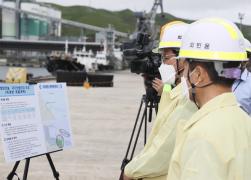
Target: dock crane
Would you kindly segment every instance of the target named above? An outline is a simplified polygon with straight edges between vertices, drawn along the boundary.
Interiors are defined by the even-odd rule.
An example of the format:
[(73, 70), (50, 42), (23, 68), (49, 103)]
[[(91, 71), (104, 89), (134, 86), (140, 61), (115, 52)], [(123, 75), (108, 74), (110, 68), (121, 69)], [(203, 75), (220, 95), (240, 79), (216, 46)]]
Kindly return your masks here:
[(154, 3), (150, 11), (151, 12), (145, 13), (147, 12), (136, 12), (135, 15), (137, 19), (136, 27), (135, 31), (130, 37), (131, 40), (133, 41), (137, 39), (138, 34), (146, 34), (150, 35), (152, 40), (156, 39), (157, 33), (158, 35), (158, 30), (156, 29), (156, 25), (155, 23), (158, 9), (160, 8), (162, 17), (164, 17), (163, 4), (163, 0), (154, 0)]

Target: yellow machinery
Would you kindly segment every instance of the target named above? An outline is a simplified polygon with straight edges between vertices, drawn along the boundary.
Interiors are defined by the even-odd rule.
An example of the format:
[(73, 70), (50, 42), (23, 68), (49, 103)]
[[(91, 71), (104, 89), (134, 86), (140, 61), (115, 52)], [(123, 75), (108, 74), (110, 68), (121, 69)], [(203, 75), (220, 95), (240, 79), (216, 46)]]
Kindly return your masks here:
[(25, 68), (9, 68), (9, 69), (6, 75), (6, 79), (5, 82), (8, 83), (26, 83), (27, 79), (27, 69)]

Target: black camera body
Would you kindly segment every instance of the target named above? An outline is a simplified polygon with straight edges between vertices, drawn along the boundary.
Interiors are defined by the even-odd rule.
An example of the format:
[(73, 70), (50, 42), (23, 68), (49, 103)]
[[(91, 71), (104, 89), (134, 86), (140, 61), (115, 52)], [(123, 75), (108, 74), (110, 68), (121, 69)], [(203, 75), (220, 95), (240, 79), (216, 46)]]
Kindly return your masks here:
[(144, 78), (144, 82), (146, 89), (146, 94), (150, 101), (155, 101), (156, 98), (157, 100), (157, 93), (152, 87), (152, 81), (156, 78), (161, 78), (160, 75), (158, 68), (159, 68), (162, 62), (161, 59), (161, 55), (157, 53), (153, 53), (152, 51), (154, 43), (154, 42), (148, 34), (144, 33), (138, 33), (137, 37), (134, 41), (130, 42), (124, 43), (124, 48), (123, 54), (126, 60), (130, 62), (130, 69), (132, 73), (134, 73), (141, 74)]

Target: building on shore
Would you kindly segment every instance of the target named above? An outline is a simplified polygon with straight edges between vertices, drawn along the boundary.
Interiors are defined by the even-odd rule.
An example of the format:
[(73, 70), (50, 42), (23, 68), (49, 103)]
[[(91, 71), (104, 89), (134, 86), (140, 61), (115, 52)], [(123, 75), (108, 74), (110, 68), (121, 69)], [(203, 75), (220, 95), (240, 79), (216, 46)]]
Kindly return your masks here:
[(15, 1), (7, 0), (2, 1), (2, 5), (7, 7), (19, 9), (29, 12), (37, 14), (37, 16), (33, 14), (19, 13), (14, 12), (16, 11), (6, 9), (2, 9), (1, 16), (1, 30), (3, 39), (12, 39), (33, 40), (42, 40), (61, 36), (61, 23), (54, 19), (61, 19), (61, 11), (57, 10), (53, 8), (47, 4), (38, 3), (35, 1), (23, 1), (17, 0)]

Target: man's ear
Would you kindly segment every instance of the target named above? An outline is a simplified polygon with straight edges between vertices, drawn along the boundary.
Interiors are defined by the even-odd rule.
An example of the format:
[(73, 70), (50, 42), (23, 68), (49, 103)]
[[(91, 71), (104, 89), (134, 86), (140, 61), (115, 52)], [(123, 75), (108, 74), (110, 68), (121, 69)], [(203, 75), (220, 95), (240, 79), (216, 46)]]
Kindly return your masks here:
[(198, 65), (197, 65), (195, 69), (196, 69), (194, 73), (194, 75), (198, 80), (199, 84), (201, 82), (208, 81), (206, 80), (208, 77), (207, 71), (202, 67), (204, 66)]

